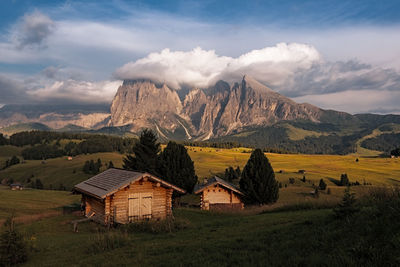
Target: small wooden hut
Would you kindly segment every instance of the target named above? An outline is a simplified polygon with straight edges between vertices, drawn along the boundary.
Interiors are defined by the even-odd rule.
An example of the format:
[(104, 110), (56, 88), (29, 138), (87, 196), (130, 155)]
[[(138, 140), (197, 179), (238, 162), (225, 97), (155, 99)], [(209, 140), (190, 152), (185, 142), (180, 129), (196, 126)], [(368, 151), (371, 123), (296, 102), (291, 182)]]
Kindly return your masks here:
[(23, 190), (23, 185), (20, 183), (12, 183), (14, 184), (10, 184), (10, 189), (13, 190)]
[(155, 176), (148, 173), (136, 172), (112, 168), (74, 186), (74, 191), (82, 194), (82, 204), (84, 208), (85, 215), (100, 223), (105, 224), (119, 223), (123, 224), (139, 220), (158, 219), (163, 219), (172, 214), (172, 196), (173, 190), (183, 194), (186, 191), (177, 187)]
[(207, 181), (205, 184), (196, 186), (194, 192), (196, 194), (201, 194), (201, 209), (206, 210), (238, 210), (243, 209), (244, 205), (241, 199), (243, 194), (237, 187), (230, 183), (220, 178), (215, 176)]

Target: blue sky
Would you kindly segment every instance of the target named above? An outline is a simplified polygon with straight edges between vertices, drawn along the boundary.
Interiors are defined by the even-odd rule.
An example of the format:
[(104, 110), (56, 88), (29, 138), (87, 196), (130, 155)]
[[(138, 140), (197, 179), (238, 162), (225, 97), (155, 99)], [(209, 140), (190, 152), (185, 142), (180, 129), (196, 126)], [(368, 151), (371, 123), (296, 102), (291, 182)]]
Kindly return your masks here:
[(45, 103), (57, 101), (86, 102), (110, 102), (121, 80), (126, 78), (149, 77), (163, 81), (178, 90), (182, 83), (209, 87), (216, 79), (223, 78), (231, 82), (244, 74), (249, 74), (279, 92), (302, 102), (309, 102), (323, 107), (342, 110), (353, 113), (363, 112), (400, 113), (397, 103), (400, 99), (400, 1), (206, 1), (52, 1), (2, 0), (0, 11), (0, 104), (35, 102)]

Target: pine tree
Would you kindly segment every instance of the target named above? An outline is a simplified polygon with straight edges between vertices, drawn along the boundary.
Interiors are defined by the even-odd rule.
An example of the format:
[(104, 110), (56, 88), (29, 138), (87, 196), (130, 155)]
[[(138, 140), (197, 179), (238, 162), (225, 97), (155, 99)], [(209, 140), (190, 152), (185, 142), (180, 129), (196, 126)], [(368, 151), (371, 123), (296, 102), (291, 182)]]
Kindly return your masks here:
[(355, 206), (356, 201), (355, 194), (351, 191), (349, 186), (348, 186), (345, 191), (342, 201), (337, 208), (334, 209), (335, 215), (339, 218), (344, 218), (348, 220), (350, 216), (360, 210)]
[(235, 171), (236, 173), (236, 177), (239, 178), (241, 177), (241, 171), (239, 166), (238, 165)]
[(0, 146), (5, 145), (6, 145), (10, 142), (7, 141), (9, 140), (7, 139), (3, 136), (4, 135), (0, 133)]
[[(233, 167), (229, 166), (231, 167), (229, 167), (225, 169), (225, 173), (224, 176), (225, 180), (232, 182), (232, 181), (237, 179), (240, 178), (240, 174), (238, 176), (238, 169), (234, 170)], [(239, 168), (239, 173), (240, 173), (240, 169)]]
[(43, 189), (43, 185), (40, 179), (36, 179), (35, 188), (38, 189)]
[(241, 190), (245, 193), (246, 197), (246, 202), (253, 204), (257, 203), (260, 204), (265, 204), (272, 203), (276, 202), (279, 196), (279, 187), (278, 183), (275, 179), (275, 175), (272, 167), (267, 157), (266, 158), (261, 149), (255, 149), (251, 155), (247, 163), (242, 172), (240, 183)]
[(327, 186), (327, 185), (323, 179), (320, 179), (319, 186), (317, 187), (321, 190), (325, 190)]
[(340, 185), (343, 186), (348, 186), (349, 184), (349, 180), (347, 174), (345, 173), (346, 174), (341, 174)]
[(108, 165), (109, 170), (110, 168), (114, 168), (114, 165), (112, 161), (110, 161)]
[(306, 178), (304, 174), (303, 176), (302, 181), (304, 184), (306, 182)]
[(90, 166), (88, 165), (90, 165), (89, 161), (86, 161), (83, 168), (83, 172), (87, 174), (91, 173), (90, 172)]
[(21, 263), (25, 262), (27, 259), (27, 250), (26, 245), (22, 236), (16, 231), (13, 219), (13, 217), (9, 217), (4, 224), (7, 229), (1, 234), (0, 239), (0, 266), (14, 266)]
[(123, 168), (129, 170), (139, 171), (143, 171), (151, 173), (157, 175), (157, 162), (158, 154), (160, 151), (160, 145), (157, 141), (156, 135), (150, 129), (144, 129), (141, 134), (138, 142), (136, 142), (133, 148), (134, 155), (127, 155), (123, 160)]
[(171, 183), (186, 190), (188, 192), (192, 192), (194, 187), (197, 182), (197, 177), (195, 173), (194, 164), (189, 155), (186, 148), (183, 145), (170, 141), (167, 145), (165, 149), (160, 153), (158, 167), (158, 172), (162, 178)]

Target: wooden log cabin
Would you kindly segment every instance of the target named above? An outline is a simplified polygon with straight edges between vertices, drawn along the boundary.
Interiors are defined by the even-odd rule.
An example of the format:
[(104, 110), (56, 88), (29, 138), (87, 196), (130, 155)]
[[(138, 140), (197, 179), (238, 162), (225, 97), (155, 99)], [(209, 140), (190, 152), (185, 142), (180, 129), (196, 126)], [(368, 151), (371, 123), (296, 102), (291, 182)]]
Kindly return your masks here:
[(74, 191), (82, 194), (82, 203), (84, 207), (85, 215), (100, 223), (105, 224), (119, 223), (123, 224), (139, 220), (158, 219), (163, 219), (172, 214), (172, 194), (174, 190), (184, 195), (185, 191), (155, 176), (148, 173), (136, 172), (112, 168), (81, 183), (75, 185)]
[(241, 199), (243, 194), (237, 187), (220, 178), (215, 176), (202, 185), (197, 185), (194, 190), (194, 194), (201, 194), (201, 210), (239, 210), (243, 209), (244, 205)]

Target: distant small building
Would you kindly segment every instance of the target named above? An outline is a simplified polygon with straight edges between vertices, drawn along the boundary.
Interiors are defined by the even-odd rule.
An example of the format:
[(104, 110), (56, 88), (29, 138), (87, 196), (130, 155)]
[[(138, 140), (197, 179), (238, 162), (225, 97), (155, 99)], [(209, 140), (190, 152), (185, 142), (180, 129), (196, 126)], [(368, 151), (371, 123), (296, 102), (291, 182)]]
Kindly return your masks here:
[(13, 190), (23, 190), (23, 185), (20, 183), (12, 183), (14, 184), (10, 184), (10, 189)]
[(111, 168), (79, 184), (75, 185), (74, 191), (82, 194), (82, 205), (84, 209), (85, 215), (100, 223), (105, 224), (119, 223), (123, 224), (135, 221), (153, 219), (163, 219), (172, 214), (172, 195), (174, 190), (184, 195), (185, 191), (155, 176), (148, 173), (136, 172)]
[(220, 178), (215, 176), (202, 185), (196, 185), (194, 192), (196, 194), (201, 194), (201, 210), (239, 210), (243, 209), (244, 205), (242, 201), (243, 194), (237, 187), (230, 183)]

